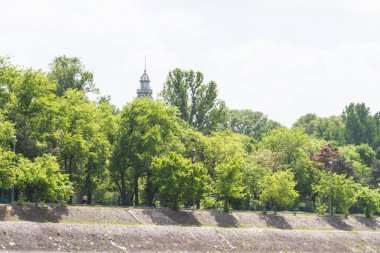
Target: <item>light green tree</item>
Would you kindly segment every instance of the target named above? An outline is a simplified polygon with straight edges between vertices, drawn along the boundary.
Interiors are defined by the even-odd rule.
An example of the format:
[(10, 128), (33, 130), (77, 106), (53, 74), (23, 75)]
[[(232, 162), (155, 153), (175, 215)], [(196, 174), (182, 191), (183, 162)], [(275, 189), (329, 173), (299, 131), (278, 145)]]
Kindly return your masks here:
[(56, 158), (50, 155), (44, 155), (37, 158), (32, 162), (27, 159), (20, 159), (18, 166), (16, 186), (25, 194), (30, 196), (35, 203), (35, 206), (38, 206), (38, 202), (42, 200), (51, 201), (67, 200), (73, 191), (72, 185), (69, 181), (68, 175), (61, 173), (58, 163), (56, 162)]
[(331, 193), (332, 202), (337, 212), (344, 213), (347, 217), (348, 213), (348, 209), (355, 203), (356, 199), (357, 184), (354, 181), (352, 177), (346, 178), (346, 175), (339, 175), (334, 173), (331, 175), (326, 172), (321, 172), (321, 177), (318, 183), (313, 186), (314, 191), (317, 195), (318, 201), (321, 205), (328, 206), (329, 204), (329, 198)]
[(214, 178), (214, 171), (215, 167), (233, 157), (237, 156), (242, 157), (246, 157), (248, 153), (247, 147), (251, 146), (251, 138), (247, 136), (240, 134), (234, 133), (230, 131), (221, 131), (217, 132), (214, 132), (206, 138), (205, 145), (204, 156), (204, 160), (203, 162), (208, 170), (210, 175)]
[(283, 171), (279, 171), (274, 173), (270, 175), (265, 175), (260, 185), (261, 191), (260, 195), (260, 199), (265, 202), (269, 202), (276, 215), (278, 208), (287, 207), (291, 206), (298, 197), (300, 195), (294, 190), (296, 183), (294, 180), (294, 176), (292, 172), (288, 170)]
[(15, 130), (13, 124), (5, 119), (4, 115), (3, 115), (0, 110), (0, 147), (2, 147), (7, 148), (8, 144), (14, 141), (13, 136), (15, 134)]
[(229, 212), (232, 200), (242, 198), (244, 195), (245, 186), (243, 183), (243, 175), (244, 158), (240, 156), (236, 156), (225, 160), (225, 161), (215, 167), (214, 190), (219, 200), (223, 200), (223, 208), (224, 212)]
[(313, 141), (311, 137), (304, 133), (303, 129), (295, 129), (279, 128), (271, 131), (265, 136), (259, 144), (259, 148), (267, 149), (277, 154), (280, 163), (288, 165), (290, 167), (296, 160), (299, 154), (300, 150), (302, 150), (308, 153), (318, 150), (319, 146), (319, 143)]
[(367, 218), (370, 218), (376, 212), (380, 210), (380, 193), (379, 189), (371, 189), (368, 187), (358, 187), (357, 196), (357, 198), (358, 204), (364, 208), (364, 213)]
[(14, 158), (15, 154), (14, 153), (10, 151), (5, 151), (0, 145), (0, 189), (9, 189), (12, 185), (14, 178), (15, 174), (15, 170), (16, 168), (14, 162)]
[(151, 166), (154, 183), (158, 188), (162, 197), (166, 200), (166, 203), (171, 209), (178, 210), (180, 204), (190, 200), (193, 204), (198, 199), (202, 199), (207, 189), (208, 179), (207, 171), (201, 163), (192, 163), (191, 160), (185, 158), (179, 154), (171, 152), (166, 155), (161, 157), (156, 157), (154, 158)]

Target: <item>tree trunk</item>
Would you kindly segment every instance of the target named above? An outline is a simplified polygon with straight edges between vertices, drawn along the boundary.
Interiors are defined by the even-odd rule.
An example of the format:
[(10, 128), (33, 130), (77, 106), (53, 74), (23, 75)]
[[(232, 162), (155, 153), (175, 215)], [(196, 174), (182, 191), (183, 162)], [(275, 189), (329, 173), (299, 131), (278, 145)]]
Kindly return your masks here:
[(156, 192), (156, 191), (151, 180), (151, 173), (147, 173), (147, 178), (146, 189), (145, 189), (147, 196), (147, 203), (149, 207), (151, 207), (153, 206), (153, 202), (154, 196)]
[(126, 191), (125, 187), (126, 189), (125, 184), (125, 173), (122, 173), (121, 178), (121, 194), (122, 202), (122, 206), (126, 206), (127, 202), (126, 204)]
[(196, 209), (200, 209), (200, 201), (198, 198), (195, 202), (196, 206)]
[(87, 205), (91, 205), (92, 203), (92, 193), (93, 192), (89, 191), (87, 193), (88, 200), (87, 198)]
[(35, 196), (35, 207), (38, 207), (38, 194), (36, 191)]
[(134, 179), (134, 188), (135, 202), (135, 206), (138, 206), (139, 204), (139, 200), (138, 191), (139, 193), (138, 181), (139, 177), (137, 176), (135, 176)]

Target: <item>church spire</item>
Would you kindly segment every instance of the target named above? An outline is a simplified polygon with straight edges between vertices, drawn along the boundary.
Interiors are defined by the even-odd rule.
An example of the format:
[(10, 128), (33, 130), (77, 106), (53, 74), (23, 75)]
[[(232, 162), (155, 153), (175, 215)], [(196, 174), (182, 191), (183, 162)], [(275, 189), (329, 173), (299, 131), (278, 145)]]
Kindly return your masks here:
[(146, 55), (145, 58), (144, 72), (140, 79), (140, 89), (137, 90), (137, 93), (138, 97), (143, 97), (147, 96), (151, 98), (152, 98), (152, 90), (149, 85), (150, 81), (149, 77), (146, 72)]

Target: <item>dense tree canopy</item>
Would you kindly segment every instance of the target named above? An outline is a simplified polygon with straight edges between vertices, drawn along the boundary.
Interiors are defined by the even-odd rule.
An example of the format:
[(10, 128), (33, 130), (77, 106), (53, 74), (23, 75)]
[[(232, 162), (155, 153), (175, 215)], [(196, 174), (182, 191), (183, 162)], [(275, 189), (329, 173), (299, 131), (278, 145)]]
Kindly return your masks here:
[(165, 206), (175, 209), (191, 205), (204, 208), (266, 210), (271, 207), (273, 211), (293, 210), (326, 212), (331, 196), (335, 213), (363, 212), (368, 217), (379, 212), (380, 154), (380, 112), (372, 114), (364, 103), (347, 105), (340, 116), (321, 117), (312, 113), (300, 117), (289, 129), (272, 120), (262, 113), (251, 110), (228, 110), (224, 102), (218, 98), (216, 82), (204, 82), (202, 73), (177, 69), (170, 71), (160, 94), (163, 101), (146, 98), (137, 98), (127, 104), (120, 110), (113, 105), (109, 97), (90, 98), (89, 93), (97, 92), (92, 72), (87, 70), (79, 58), (60, 56), (53, 60), (48, 73), (13, 65), (8, 58), (0, 57), (0, 181), (1, 201), (10, 200), (10, 187), (15, 184), (15, 201), (48, 202), (68, 201), (73, 204), (78, 203), (86, 193), (90, 204), (107, 204)]

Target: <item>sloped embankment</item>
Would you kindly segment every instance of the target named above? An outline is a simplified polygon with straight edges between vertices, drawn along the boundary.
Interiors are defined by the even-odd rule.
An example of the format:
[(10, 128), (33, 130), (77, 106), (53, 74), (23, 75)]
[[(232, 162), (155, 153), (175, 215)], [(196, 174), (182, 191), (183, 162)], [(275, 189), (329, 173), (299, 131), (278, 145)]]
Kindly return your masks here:
[(309, 252), (380, 252), (380, 223), (378, 219), (369, 219), (354, 217), (348, 219), (311, 216), (274, 215), (262, 215), (250, 212), (235, 212), (228, 214), (205, 211), (183, 211), (177, 212), (166, 209), (136, 209), (96, 207), (53, 207), (14, 206), (0, 205), (0, 237), (0, 249), (14, 251), (61, 251), (120, 252), (124, 251), (133, 252), (139, 251), (192, 252), (231, 252), (276, 252), (280, 251)]
[(249, 228), (270, 228), (308, 230), (333, 230), (356, 231), (380, 231), (380, 219), (369, 219), (362, 217), (351, 217), (347, 218), (339, 217), (321, 217), (314, 215), (300, 215), (294, 216), (289, 214), (285, 215), (266, 215), (250, 212), (234, 212), (230, 214), (208, 211), (197, 211), (193, 212), (188, 210), (178, 212), (162, 208), (154, 209), (156, 208), (139, 209), (129, 208), (91, 207), (74, 206), (65, 208), (61, 207), (50, 207), (18, 206), (0, 205), (0, 220), (7, 221), (24, 221), (41, 222), (64, 223), (95, 224), (139, 225), (160, 225), (165, 226), (169, 225), (186, 226), (201, 226), (224, 227)]

